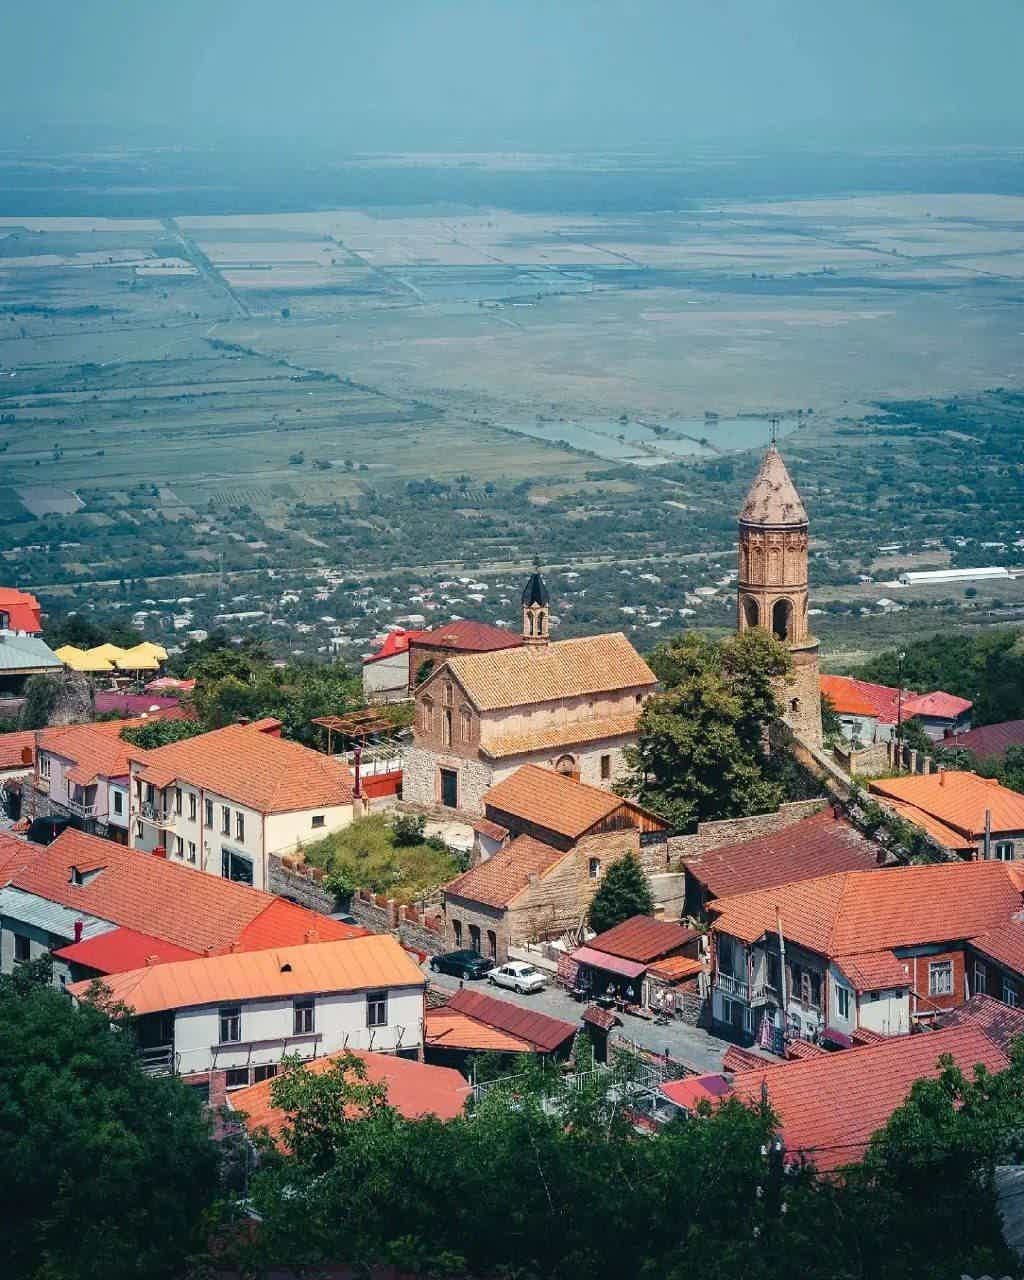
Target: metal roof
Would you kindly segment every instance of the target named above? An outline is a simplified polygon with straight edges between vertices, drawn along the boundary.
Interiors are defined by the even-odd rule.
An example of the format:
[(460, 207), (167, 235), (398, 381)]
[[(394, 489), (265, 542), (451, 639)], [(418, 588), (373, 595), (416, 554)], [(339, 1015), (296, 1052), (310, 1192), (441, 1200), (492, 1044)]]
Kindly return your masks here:
[(39, 669), (60, 669), (63, 665), (60, 659), (42, 640), (36, 637), (6, 634), (0, 634), (0, 672), (32, 671)]
[(62, 938), (73, 938), (75, 934), (75, 924), (80, 920), (83, 924), (83, 940), (111, 931), (116, 927), (114, 923), (64, 906), (33, 894), (9, 886), (0, 890), (0, 916), (24, 924), (33, 926)]

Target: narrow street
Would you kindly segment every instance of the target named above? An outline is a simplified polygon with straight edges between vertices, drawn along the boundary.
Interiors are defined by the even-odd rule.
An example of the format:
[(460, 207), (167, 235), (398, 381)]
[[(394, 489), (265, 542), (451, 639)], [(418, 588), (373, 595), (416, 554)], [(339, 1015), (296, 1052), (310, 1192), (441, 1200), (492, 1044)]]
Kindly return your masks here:
[[(626, 1014), (622, 1016), (622, 1025), (616, 1032), (650, 1051), (663, 1054), (667, 1051), (670, 1057), (700, 1073), (720, 1071), (723, 1054), (731, 1043), (696, 1027), (675, 1020), (666, 1025), (656, 1025), (651, 1021)], [(585, 1005), (574, 1000), (560, 988), (552, 985), (535, 994), (521, 994), (491, 985), (486, 979), (463, 983), (455, 977), (429, 972), (429, 964), (424, 969), (434, 987), (456, 990), (461, 986), (578, 1024)]]

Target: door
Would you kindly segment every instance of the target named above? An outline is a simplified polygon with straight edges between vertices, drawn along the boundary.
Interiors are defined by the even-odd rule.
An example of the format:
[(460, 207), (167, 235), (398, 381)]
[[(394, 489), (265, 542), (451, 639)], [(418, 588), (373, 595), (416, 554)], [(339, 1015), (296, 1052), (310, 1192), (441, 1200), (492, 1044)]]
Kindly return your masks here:
[(441, 802), (444, 807), (458, 808), (458, 773), (453, 769), (440, 768), (440, 780)]

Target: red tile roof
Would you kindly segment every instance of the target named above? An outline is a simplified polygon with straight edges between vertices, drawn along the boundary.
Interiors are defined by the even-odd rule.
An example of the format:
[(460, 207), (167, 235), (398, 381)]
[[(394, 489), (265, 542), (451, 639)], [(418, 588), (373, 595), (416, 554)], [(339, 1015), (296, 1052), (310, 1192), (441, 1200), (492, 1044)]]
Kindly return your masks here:
[(1009, 1054), (1014, 1041), (1024, 1036), (1024, 1010), (1007, 1005), (985, 994), (976, 994), (955, 1009), (939, 1013), (935, 1020), (936, 1026), (942, 1027), (970, 1025), (978, 1027), (1005, 1052)]
[(120, 738), (122, 729), (145, 723), (142, 718), (71, 725), (44, 729), (39, 734), (39, 750), (51, 753), (71, 762), (66, 774), (69, 780), (83, 787), (93, 783), (99, 778), (114, 778), (127, 777), (130, 771), (130, 758), (144, 758), (142, 750)]
[(905, 700), (903, 706), (904, 718), (922, 717), (955, 720), (971, 710), (974, 704), (967, 699), (941, 691), (934, 692)]
[(417, 641), (427, 637), (430, 633), (424, 630), (396, 630), (388, 633), (380, 647), (377, 651), (363, 658), (363, 666), (370, 665), (383, 659), (408, 652), (410, 642)]
[(452, 995), (446, 1008), (524, 1040), (542, 1052), (554, 1051), (575, 1035), (578, 1028), (575, 1024), (543, 1014), (497, 998), (465, 988)]
[(823, 675), (819, 678), (821, 694), (827, 698), (837, 713), (874, 718), (877, 714), (875, 704), (857, 687), (858, 682), (849, 677), (834, 675)]
[[(1002, 758), (1010, 746), (1024, 746), (1024, 719), (1019, 719), (977, 727), (963, 733), (958, 733), (955, 738), (955, 744), (971, 752), (978, 759)], [(943, 745), (950, 746), (954, 745), (954, 739), (950, 738)]]
[(521, 636), (504, 628), (469, 619), (460, 619), (439, 626), (429, 631), (417, 633), (417, 642), (425, 647), (430, 647), (458, 652), (475, 653), (494, 651), (521, 646), (524, 642)]
[(38, 634), (42, 629), (40, 604), (35, 596), (30, 593), (7, 587), (0, 587), (0, 611), (9, 615), (9, 630)]
[(970, 940), (972, 949), (1024, 978), (1024, 922), (1016, 919)]
[[(19, 769), (32, 769), (35, 757), (35, 731), (20, 731), (0, 734), (0, 772)], [(28, 756), (27, 762), (25, 757), (26, 752)]]
[(582, 1021), (605, 1031), (611, 1030), (617, 1025), (621, 1025), (621, 1020), (613, 1010), (606, 1010), (595, 1004), (591, 1004), (583, 1011)]
[(178, 780), (209, 790), (261, 813), (277, 813), (351, 805), (353, 794), (353, 777), (347, 762), (340, 756), (329, 756), (280, 737), (267, 730), (267, 722), (233, 725), (143, 753), (134, 748), (134, 758), (146, 762), (139, 776), (160, 789)]
[(731, 1087), (725, 1077), (719, 1074), (713, 1073), (666, 1082), (661, 1087), (661, 1092), (678, 1106), (691, 1110), (695, 1109), (700, 1102), (707, 1102), (713, 1106), (718, 1105), (731, 1093)]
[(880, 951), (851, 956), (836, 957), (836, 963), (857, 992), (868, 992), (913, 986), (907, 962), (901, 961), (890, 951)]
[(151, 963), (160, 963), (198, 958), (199, 953), (144, 933), (129, 928), (117, 928), (56, 950), (53, 955), (103, 974), (112, 974), (139, 968)]
[(0, 887), (7, 883), (17, 872), (40, 852), (40, 847), (29, 843), (22, 839), (0, 832)]
[[(394, 1055), (355, 1050), (350, 1053), (362, 1062), (366, 1070), (362, 1083), (384, 1085), (388, 1105), (407, 1119), (417, 1119), (430, 1114), (446, 1121), (461, 1115), (472, 1090), (465, 1078), (455, 1069), (430, 1065)], [(278, 1146), (282, 1145), (282, 1133), (290, 1118), (284, 1110), (272, 1104), (273, 1079), (269, 1079), (228, 1094), (228, 1103), (233, 1110), (244, 1113), (249, 1131), (265, 1130)], [(334, 1068), (345, 1054), (330, 1054), (305, 1063), (304, 1068), (316, 1076)], [(356, 1080), (354, 1071), (349, 1078)]]
[(776, 912), (780, 913), (785, 937), (830, 957), (855, 955), (929, 943), (972, 938), (1008, 923), (1021, 906), (1021, 893), (1009, 864), (997, 862), (962, 862), (841, 873), (718, 900), (711, 904), (716, 930), (753, 942), (776, 927)]
[[(426, 979), (395, 938), (388, 935), (368, 935), (362, 937), (175, 961), (108, 975), (105, 985), (114, 1001), (122, 1002), (137, 1015), (236, 1001), (283, 998), (314, 993), (357, 992), (377, 988), (425, 988)], [(88, 997), (92, 982), (88, 980), (68, 985), (68, 992), (80, 1000)]]
[(986, 779), (968, 771), (947, 770), (929, 775), (915, 775), (877, 780), (870, 783), (870, 792), (907, 803), (967, 836), (980, 836), (985, 830), (987, 811), (991, 816), (991, 831), (996, 832), (1024, 831), (1024, 794), (1006, 788), (994, 779)]
[(723, 1055), (722, 1064), (723, 1070), (730, 1072), (740, 1072), (755, 1069), (762, 1069), (773, 1064), (772, 1061), (750, 1051), (736, 1046), (730, 1046)]
[(829, 1051), (820, 1046), (801, 1039), (795, 1039), (788, 1042), (785, 1047), (785, 1056), (787, 1061), (804, 1060), (827, 1055)]
[[(235, 943), (246, 949), (303, 942), (312, 929), (324, 940), (358, 937), (365, 932), (252, 888), (70, 829), (47, 847), (22, 846), (33, 851), (29, 862), (8, 876), (12, 887), (197, 952), (222, 952)], [(71, 884), (71, 869), (89, 864), (103, 866), (103, 870), (84, 885)], [(266, 928), (273, 934), (268, 944), (261, 918), (272, 909)]]
[(831, 809), (825, 810), (766, 835), (708, 850), (684, 861), (686, 868), (713, 896), (721, 897), (842, 871), (868, 869), (877, 866), (879, 849), (844, 819), (836, 819)]
[(733, 1094), (750, 1104), (759, 1104), (765, 1084), (770, 1105), (779, 1117), (782, 1136), (788, 1155), (804, 1154), (819, 1170), (827, 1172), (860, 1160), (872, 1135), (884, 1126), (893, 1112), (904, 1102), (914, 1081), (940, 1074), (939, 1057), (948, 1053), (968, 1074), (977, 1063), (996, 1073), (1009, 1065), (1007, 1054), (977, 1026), (961, 1025), (934, 1032), (896, 1038), (881, 1043), (736, 1074), (733, 1080)]
[(649, 977), (655, 977), (671, 983), (677, 983), (695, 976), (704, 970), (704, 966), (700, 959), (679, 955), (660, 959), (650, 966), (647, 972)]
[[(900, 699), (898, 689), (865, 681), (851, 677), (850, 682), (860, 696), (864, 697), (874, 708), (874, 712), (881, 724), (896, 725)], [(916, 696), (913, 692), (903, 689), (903, 701)]]
[(905, 820), (917, 826), (940, 845), (949, 850), (962, 853), (973, 852), (975, 845), (973, 840), (913, 805), (905, 803), (889, 796), (885, 798), (888, 807)]
[(473, 824), (474, 832), (495, 841), (502, 842), (511, 834), (507, 828), (485, 818), (479, 818)]
[(659, 920), (646, 915), (636, 915), (601, 933), (588, 941), (587, 946), (592, 950), (643, 963), (649, 963), (695, 941), (700, 936), (697, 932), (678, 923)]
[(569, 855), (529, 836), (519, 836), (485, 860), (461, 874), (445, 886), (445, 893), (496, 908), (504, 908), (529, 886), (532, 876), (541, 877), (555, 865)]

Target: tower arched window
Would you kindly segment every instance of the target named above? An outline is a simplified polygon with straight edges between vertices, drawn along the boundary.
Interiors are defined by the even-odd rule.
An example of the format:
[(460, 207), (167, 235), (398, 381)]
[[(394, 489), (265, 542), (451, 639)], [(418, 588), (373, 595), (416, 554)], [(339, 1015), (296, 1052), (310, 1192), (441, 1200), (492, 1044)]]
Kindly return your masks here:
[(775, 602), (772, 611), (772, 630), (774, 635), (781, 640), (791, 639), (792, 611), (792, 603), (787, 599), (783, 598)]
[(747, 596), (742, 599), (743, 622), (744, 621), (745, 628), (752, 628), (760, 625), (760, 610), (758, 602), (754, 597)]
[(576, 761), (572, 755), (567, 754), (558, 758), (555, 765), (555, 771), (564, 776), (575, 776), (577, 771)]

